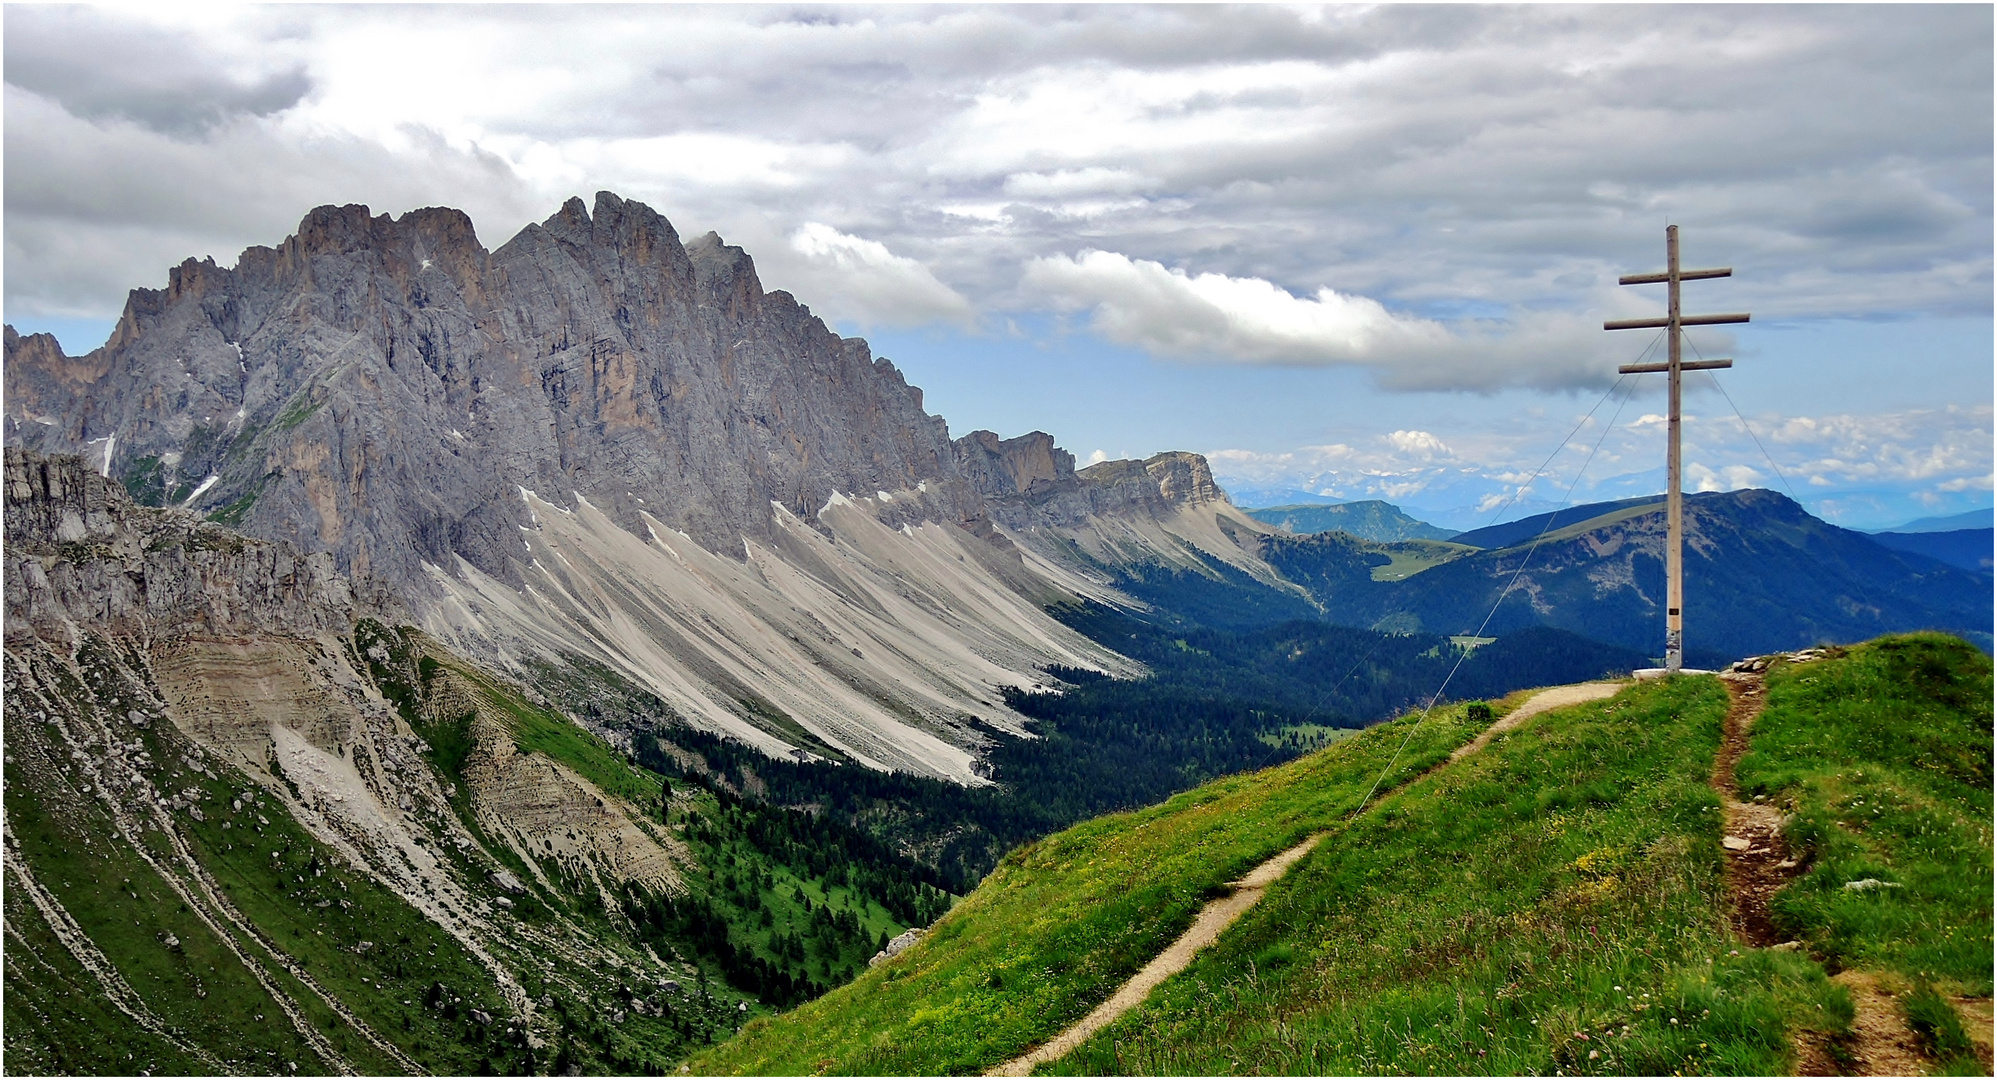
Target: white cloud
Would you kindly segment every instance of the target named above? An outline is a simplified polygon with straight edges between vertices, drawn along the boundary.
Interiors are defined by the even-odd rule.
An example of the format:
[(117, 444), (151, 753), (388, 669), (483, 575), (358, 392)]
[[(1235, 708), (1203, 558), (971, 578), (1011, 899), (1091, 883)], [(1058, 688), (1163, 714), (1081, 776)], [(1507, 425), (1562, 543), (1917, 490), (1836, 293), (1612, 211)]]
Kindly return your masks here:
[(1133, 260), (1118, 253), (1090, 250), (1073, 257), (1053, 256), (1029, 262), (1025, 275), (1027, 285), (1063, 305), (1093, 307), (1096, 329), (1112, 340), (1175, 356), (1207, 359), (1319, 363), (1374, 363), (1417, 342), (1433, 347), (1446, 343), (1447, 332), (1432, 322), (1396, 317), (1375, 301), (1321, 288), (1314, 299), (1300, 299), (1264, 280), (1205, 273), (1194, 275), (1147, 260)]
[(1696, 461), (1685, 463), (1685, 473), (1688, 490), (1699, 492), (1727, 491), (1766, 486), (1767, 482), (1759, 471), (1745, 465), (1736, 464), (1723, 466), (1716, 470)]
[(1454, 452), (1437, 437), (1426, 431), (1412, 430), (1396, 430), (1385, 437), (1388, 444), (1406, 456), (1426, 460), (1455, 457)]
[(1830, 479), (1834, 483), (1948, 484), (1990, 474), (1993, 410), (1991, 405), (1909, 410), (1869, 415), (1798, 416), (1757, 422), (1757, 429), (1788, 456), (1802, 458), (1793, 468)]
[(1040, 257), (1026, 265), (1024, 288), (1061, 308), (1090, 310), (1092, 328), (1110, 340), (1170, 357), (1223, 362), (1358, 365), (1377, 369), (1382, 384), (1398, 389), (1492, 389), (1508, 385), (1571, 386), (1604, 382), (1611, 368), (1595, 358), (1604, 351), (1600, 331), (1573, 317), (1547, 316), (1529, 330), (1490, 323), (1446, 325), (1438, 321), (1392, 312), (1376, 300), (1320, 287), (1312, 298), (1298, 297), (1266, 280), (1206, 272), (1197, 274), (1112, 252), (1088, 249), (1077, 255)]
[[(1753, 422), (1763, 445), (1748, 437), (1734, 416), (1685, 416), (1685, 490), (1724, 491), (1760, 486), (1796, 496), (1811, 510), (1832, 520), (1855, 513), (1858, 523), (1893, 524), (1893, 500), (1948, 496), (1945, 505), (1964, 509), (1992, 487), (1991, 405), (1824, 416), (1759, 417)], [(1224, 486), (1335, 492), (1335, 498), (1393, 498), (1420, 507), (1487, 515), (1517, 497), (1529, 513), (1532, 497), (1592, 501), (1655, 493), (1665, 486), (1663, 427), (1649, 416), (1608, 429), (1600, 450), (1577, 477), (1581, 461), (1558, 461), (1544, 473), (1533, 472), (1548, 456), (1546, 427), (1522, 422), (1501, 430), (1488, 426), (1451, 432), (1452, 448), (1423, 430), (1402, 430), (1374, 438), (1357, 447), (1341, 443), (1262, 453), (1230, 448), (1207, 455)], [(1609, 461), (1637, 462), (1638, 472)]]
[(1127, 169), (1090, 166), (1079, 169), (1063, 169), (1046, 172), (1019, 172), (1006, 177), (1003, 186), (1005, 193), (1018, 197), (1064, 199), (1079, 195), (1129, 195), (1156, 189), (1160, 182)]
[[(362, 202), (383, 213), (447, 204), (470, 212), (488, 246), (599, 187), (651, 203), (689, 237), (713, 229), (754, 255), (763, 281), (838, 321), (1028, 327), (1004, 342), (1018, 357), (1064, 309), (1113, 341), (1181, 360), (1169, 378), (1134, 363), (1133, 401), (1160, 385), (1193, 385), (1192, 363), (1349, 367), (1396, 391), (1597, 386), (1644, 341), (1600, 331), (1600, 319), (1658, 312), (1661, 289), (1615, 289), (1616, 274), (1658, 268), (1662, 223), (1682, 222), (1689, 263), (1735, 266), (1737, 276), (1687, 293), (1696, 310), (1753, 310), (1756, 321), (1950, 315), (1987, 320), (1991, 310), (1991, 9), (1987, 6), (989, 6), (967, 7), (172, 5), (117, 9), (16, 5), (6, 11), (6, 272), (9, 315), (114, 318), (132, 286), (157, 286), (180, 259), (278, 242), (314, 204)], [(1337, 385), (1322, 428), (1134, 436), (1121, 419), (1076, 421), (1067, 437), (1136, 451), (1207, 440), (1271, 452), (1215, 459), (1216, 470), (1308, 490), (1469, 508), (1524, 485), (1574, 417), (1492, 416), (1525, 395), (1477, 398), (1475, 420), (1416, 395), (1389, 409), (1346, 372), (1230, 370), (1184, 414), (1154, 403), (1151, 431), (1234, 412), (1281, 413), (1252, 397), (1272, 386)], [(1933, 406), (1888, 414), (1857, 384), (1754, 423), (1783, 474), (1805, 492), (1858, 507), (1857, 488), (1988, 502), (1990, 413), (1944, 411), (1949, 393), (1880, 364), (1881, 398)], [(1661, 487), (1661, 417), (1623, 418), (1577, 486), (1578, 499)], [(1718, 482), (1787, 486), (1735, 424), (1690, 418), (1687, 454)], [(1560, 454), (1538, 495), (1559, 498), (1583, 453)], [(1440, 449), (1378, 436), (1391, 428), (1439, 435)], [(1114, 349), (1081, 350), (1074, 363), (1122, 364)], [(976, 365), (989, 388), (1012, 373), (997, 363)]]
[[(1347, 329), (1376, 301), (1421, 359), (1383, 367), (1388, 386), (1570, 385), (1579, 377), (1532, 361), (1584, 337), (1535, 337), (1493, 365), (1436, 363), (1421, 346), (1426, 321), (1442, 323), (1471, 351), (1493, 344), (1458, 318), (1465, 309), (1514, 322), (1495, 345), (1522, 338), (1548, 314), (1605, 306), (1599, 290), (1648, 254), (1664, 218), (1688, 224), (1688, 256), (1741, 267), (1725, 301), (1762, 317), (1990, 310), (1990, 13), (1987, 7), (1459, 8), (1023, 7), (835, 9), (704, 7), (155, 6), (144, 10), (18, 6), (8, 11), (8, 224), (87, 232), (91, 218), (148, 217), (151, 202), (105, 191), (104, 175), (150, 176), (160, 149), (138, 133), (164, 134), (195, 152), (173, 170), (177, 200), (235, 206), (237, 188), (267, 191), (284, 229), (316, 201), (365, 202), (389, 213), (436, 203), (466, 208), (496, 243), (574, 194), (606, 187), (652, 203), (687, 233), (782, 241), (810, 222), (828, 223), (920, 261), (982, 312), (1021, 313), (1046, 299), (1017, 293), (1021, 266), (1091, 248), (1283, 292), (1235, 295), (1268, 325), (1224, 343), (1281, 362), (1329, 362), (1354, 350), (1316, 322)], [(10, 252), (12, 276), (50, 282), (27, 297), (48, 308), (117, 310), (126, 287), (158, 274), (109, 234)], [(31, 95), (111, 138), (70, 131), (113, 152), (91, 161), (17, 145), (15, 98)], [(504, 203), (437, 165), (451, 154), (491, 163)], [(239, 246), (244, 223), (211, 221), (183, 243), (199, 251)]]
[(807, 222), (790, 237), (790, 246), (812, 270), (812, 295), (828, 314), (866, 324), (912, 325), (938, 321), (967, 323), (972, 317), (971, 305), (964, 297), (941, 282), (919, 261), (893, 253), (880, 242), (849, 235), (821, 222)]

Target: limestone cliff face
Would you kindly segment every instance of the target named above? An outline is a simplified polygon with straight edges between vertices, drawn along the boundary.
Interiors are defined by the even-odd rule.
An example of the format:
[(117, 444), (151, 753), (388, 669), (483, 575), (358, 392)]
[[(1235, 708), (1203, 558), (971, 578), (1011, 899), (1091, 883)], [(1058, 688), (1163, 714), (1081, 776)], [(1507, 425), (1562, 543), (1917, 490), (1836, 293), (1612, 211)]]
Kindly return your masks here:
[(1101, 462), (1077, 474), (1086, 484), (1103, 492), (1098, 498), (1106, 513), (1141, 507), (1153, 513), (1167, 513), (1216, 505), (1232, 506), (1231, 502), (1215, 481), (1203, 456), (1185, 451), (1160, 453), (1141, 462), (1119, 461)]
[(993, 432), (975, 431), (953, 443), (961, 472), (984, 500), (984, 513), (1001, 535), (1025, 553), (1035, 571), (1072, 592), (1114, 606), (1143, 607), (1117, 588), (1126, 572), (1156, 565), (1213, 578), (1215, 559), (1277, 588), (1298, 591), (1263, 560), (1259, 540), (1273, 530), (1238, 511), (1214, 479), (1203, 455), (1180, 451), (1161, 453), (1144, 460), (1113, 460), (1075, 470), (1073, 456), (1055, 446), (1050, 435), (1038, 431), (1003, 441)]
[(1072, 454), (1054, 445), (1052, 436), (1039, 430), (1005, 441), (992, 431), (977, 430), (952, 443), (958, 463), (973, 487), (982, 495), (998, 501), (1021, 497), (1029, 501), (1045, 502), (1056, 495), (1080, 490)]
[[(283, 541), (393, 595), (449, 647), (502, 665), (524, 656), (589, 658), (647, 686), (689, 721), (781, 753), (797, 747), (972, 782), (983, 722), (1018, 729), (999, 692), (1053, 663), (1124, 672), (1131, 666), (1044, 615), (1053, 586), (1031, 574), (992, 524), (943, 423), (890, 363), (832, 331), (786, 293), (765, 291), (747, 254), (710, 234), (688, 243), (653, 209), (602, 192), (588, 208), (579, 199), (489, 251), (460, 211), (424, 208), (393, 218), (356, 206), (316, 208), (281, 245), (246, 249), (232, 268), (191, 260), (171, 270), (165, 290), (134, 290), (109, 343), (84, 358), (65, 358), (49, 337), (6, 336), (7, 444), (73, 454), (147, 504), (184, 507), (261, 539)], [(1048, 444), (1009, 481), (1035, 497), (1034, 477), (1074, 479), (1072, 458)]]
[(1143, 461), (1119, 460), (1102, 462), (1077, 472), (1072, 454), (1054, 445), (1052, 436), (1038, 430), (1006, 441), (990, 431), (975, 431), (952, 443), (959, 466), (972, 486), (986, 500), (985, 511), (992, 519), (1014, 529), (1042, 526), (1077, 526), (1091, 516), (1163, 518), (1213, 503), (1232, 506), (1201, 455), (1180, 451), (1161, 453)]
[(958, 479), (944, 421), (922, 412), (920, 395), (860, 340), (840, 338), (784, 292), (764, 292), (748, 255), (710, 235), (688, 244), (652, 209), (600, 192), (592, 210), (578, 200), (488, 252), (461, 211), (424, 208), (393, 219), (358, 206), (318, 208), (277, 248), (250, 247), (231, 269), (191, 260), (171, 270), (165, 290), (135, 289), (109, 343), (86, 358), (68, 359), (45, 337), (7, 336), (8, 443), (78, 453), (149, 499), (223, 512), (248, 533), (334, 554), (338, 567), (403, 587), (423, 585), (422, 562), (453, 569), (456, 556), (502, 581), (521, 581), (517, 528), (528, 523), (521, 488), (568, 507), (581, 495), (628, 529), (641, 532), (640, 510), (717, 552), (740, 554), (741, 539), (771, 536), (773, 503), (807, 515), (837, 493), (930, 489), (903, 511), (952, 521), (976, 516), (976, 500)]
[[(5, 451), (6, 638), (35, 637), (73, 647), (85, 630), (146, 640), (199, 632), (232, 634), (274, 632), (304, 636), (347, 629), (355, 615), (358, 601), (328, 555), (301, 556), (288, 544), (255, 543), (186, 511), (156, 511), (135, 507), (122, 488), (90, 471), (79, 458), (45, 458), (10, 447)], [(394, 606), (385, 596), (359, 601), (360, 610), (374, 612)]]

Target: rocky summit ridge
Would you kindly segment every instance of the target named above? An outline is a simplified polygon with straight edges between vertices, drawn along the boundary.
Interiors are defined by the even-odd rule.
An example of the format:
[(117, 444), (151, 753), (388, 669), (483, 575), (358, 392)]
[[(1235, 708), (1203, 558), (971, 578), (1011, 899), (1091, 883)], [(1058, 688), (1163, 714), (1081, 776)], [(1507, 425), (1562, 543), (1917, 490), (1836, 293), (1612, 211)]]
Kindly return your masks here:
[(1007, 441), (981, 431), (956, 440), (891, 363), (832, 330), (786, 292), (764, 290), (749, 255), (711, 233), (686, 243), (661, 214), (603, 191), (590, 206), (577, 199), (490, 251), (461, 211), (429, 207), (393, 217), (360, 206), (318, 207), (278, 246), (247, 248), (231, 267), (191, 259), (170, 270), (165, 289), (134, 289), (108, 343), (84, 357), (66, 357), (52, 337), (6, 332), (6, 444), (44, 452), (77, 454), (144, 504), (186, 509), (260, 539), (284, 541), (403, 601), (413, 621), (452, 646), (520, 672), (532, 661), (603, 663), (649, 689), (687, 721), (781, 754), (794, 751), (978, 782), (971, 766), (991, 730), (1023, 732), (999, 690), (1036, 681), (1048, 663), (1126, 673), (1136, 667), (1047, 617), (1045, 604), (1076, 595), (1129, 604), (1098, 564), (1133, 557), (1262, 565), (1235, 537), (1262, 529), (1230, 506), (1198, 455), (1172, 454), (1081, 469), (1042, 432)]
[(773, 533), (772, 503), (806, 515), (838, 492), (906, 491), (936, 481), (927, 508), (975, 516), (977, 503), (956, 482), (944, 422), (921, 411), (921, 397), (859, 340), (839, 338), (786, 293), (763, 291), (749, 257), (711, 235), (684, 246), (668, 221), (646, 206), (602, 192), (592, 213), (579, 199), (488, 253), (461, 211), (423, 208), (393, 219), (358, 206), (316, 208), (280, 246), (247, 248), (232, 269), (192, 259), (171, 270), (165, 290), (135, 289), (107, 345), (73, 362), (33, 338), (9, 343), (10, 441), (41, 449), (94, 450), (113, 476), (157, 499), (231, 513), (247, 530), (334, 553), (342, 568), (404, 583), (457, 557), (510, 584), (524, 580), (510, 535), (528, 520), (517, 493), (535, 490), (567, 506), (585, 497), (624, 527), (639, 530), (641, 510), (717, 552)]

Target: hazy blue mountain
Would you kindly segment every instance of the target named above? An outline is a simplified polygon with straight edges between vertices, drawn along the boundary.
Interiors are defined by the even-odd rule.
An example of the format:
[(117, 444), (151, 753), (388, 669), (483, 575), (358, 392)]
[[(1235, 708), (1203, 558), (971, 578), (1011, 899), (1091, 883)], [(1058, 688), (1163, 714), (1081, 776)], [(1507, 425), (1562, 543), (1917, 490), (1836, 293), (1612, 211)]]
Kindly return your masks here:
[(1997, 532), (1990, 527), (1942, 531), (1884, 532), (1872, 534), (1871, 540), (1895, 550), (1924, 555), (1958, 567), (1975, 570), (1990, 571), (1993, 566), (1993, 537)]
[(1903, 534), (1912, 534), (1956, 531), (1970, 529), (1991, 529), (1997, 522), (1991, 507), (1949, 515), (1920, 518), (1890, 529), (1873, 531)]
[[(1692, 495), (1686, 501), (1687, 647), (1742, 656), (1829, 641), (1859, 641), (1885, 632), (1929, 628), (1959, 633), (1988, 650), (1991, 640), (1990, 577), (1918, 554), (1894, 551), (1866, 535), (1823, 523), (1786, 497), (1764, 489)], [(1661, 649), (1665, 515), (1660, 505), (1626, 514), (1596, 514), (1593, 527), (1557, 528), (1538, 547), (1489, 550), (1439, 564), (1398, 581), (1376, 580), (1373, 571), (1385, 558), (1356, 539), (1336, 533), (1264, 539), (1262, 555), (1288, 579), (1309, 589), (1332, 621), (1404, 631), (1503, 634), (1531, 625), (1549, 625), (1612, 644), (1654, 652)]]
[[(1437, 527), (1455, 530), (1461, 533), (1491, 526), (1494, 522), (1493, 512), (1488, 508), (1475, 503), (1444, 506), (1403, 503), (1403, 510)], [(1500, 514), (1516, 518), (1527, 515), (1551, 512), (1562, 508), (1562, 504), (1551, 501), (1528, 497), (1504, 507)]]
[(1237, 505), (1245, 506), (1314, 505), (1337, 505), (1345, 500), (1293, 487), (1263, 487), (1252, 484), (1223, 479), (1221, 481)]
[(1545, 531), (1555, 531), (1621, 510), (1663, 501), (1664, 497), (1660, 494), (1567, 507), (1461, 533), (1450, 538), (1455, 542), (1493, 550), (1528, 542)]
[(1246, 511), (1251, 518), (1301, 534), (1307, 534), (1337, 530), (1368, 540), (1391, 541), (1416, 539), (1447, 540), (1456, 536), (1455, 531), (1438, 527), (1409, 515), (1393, 504), (1379, 500), (1365, 500), (1333, 505), (1313, 505), (1293, 504)]

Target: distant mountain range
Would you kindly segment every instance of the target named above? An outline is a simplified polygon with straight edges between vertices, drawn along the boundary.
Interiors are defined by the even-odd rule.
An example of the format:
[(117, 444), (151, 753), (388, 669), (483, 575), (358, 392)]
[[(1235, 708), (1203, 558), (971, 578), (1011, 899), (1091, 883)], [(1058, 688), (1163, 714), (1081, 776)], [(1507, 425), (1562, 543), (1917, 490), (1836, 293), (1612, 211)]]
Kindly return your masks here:
[(1228, 490), (1238, 504), (1247, 507), (1268, 507), (1298, 505), (1336, 505), (1348, 500), (1294, 487), (1266, 487), (1240, 480), (1228, 480)]
[(1961, 568), (1989, 571), (1993, 565), (1993, 545), (1997, 540), (1997, 531), (1990, 527), (1945, 531), (1883, 532), (1870, 535), (1873, 541), (1889, 548), (1926, 556)]
[(1869, 531), (1905, 534), (1958, 531), (1968, 529), (1991, 529), (1996, 522), (1992, 508), (1985, 508), (1950, 515), (1920, 518), (1889, 529)]
[(1567, 507), (1461, 533), (1453, 538), (1456, 542), (1489, 549), (1501, 548), (1528, 541), (1542, 533), (1589, 521), (1603, 515), (1662, 502), (1665, 496), (1659, 494)]
[[(1875, 538), (1824, 523), (1784, 496), (1763, 489), (1689, 495), (1686, 502), (1686, 630), (1688, 650), (1711, 650), (1734, 657), (1818, 643), (1857, 640), (1891, 629), (1932, 628), (1957, 632), (1988, 650), (1991, 643), (1991, 575), (1879, 544)], [(1628, 505), (1541, 534), (1529, 519), (1493, 540), (1511, 545), (1460, 555), (1398, 581), (1380, 580), (1377, 571), (1390, 562), (1390, 554), (1336, 533), (1265, 539), (1261, 554), (1289, 580), (1305, 585), (1334, 621), (1451, 634), (1500, 633), (1543, 624), (1631, 648), (1661, 650), (1664, 520), (1661, 501)]]
[(1378, 499), (1328, 505), (1292, 504), (1244, 511), (1253, 519), (1299, 534), (1307, 534), (1337, 530), (1368, 540), (1385, 541), (1410, 540), (1449, 540), (1457, 535), (1454, 531), (1438, 527), (1412, 517), (1393, 504)]

